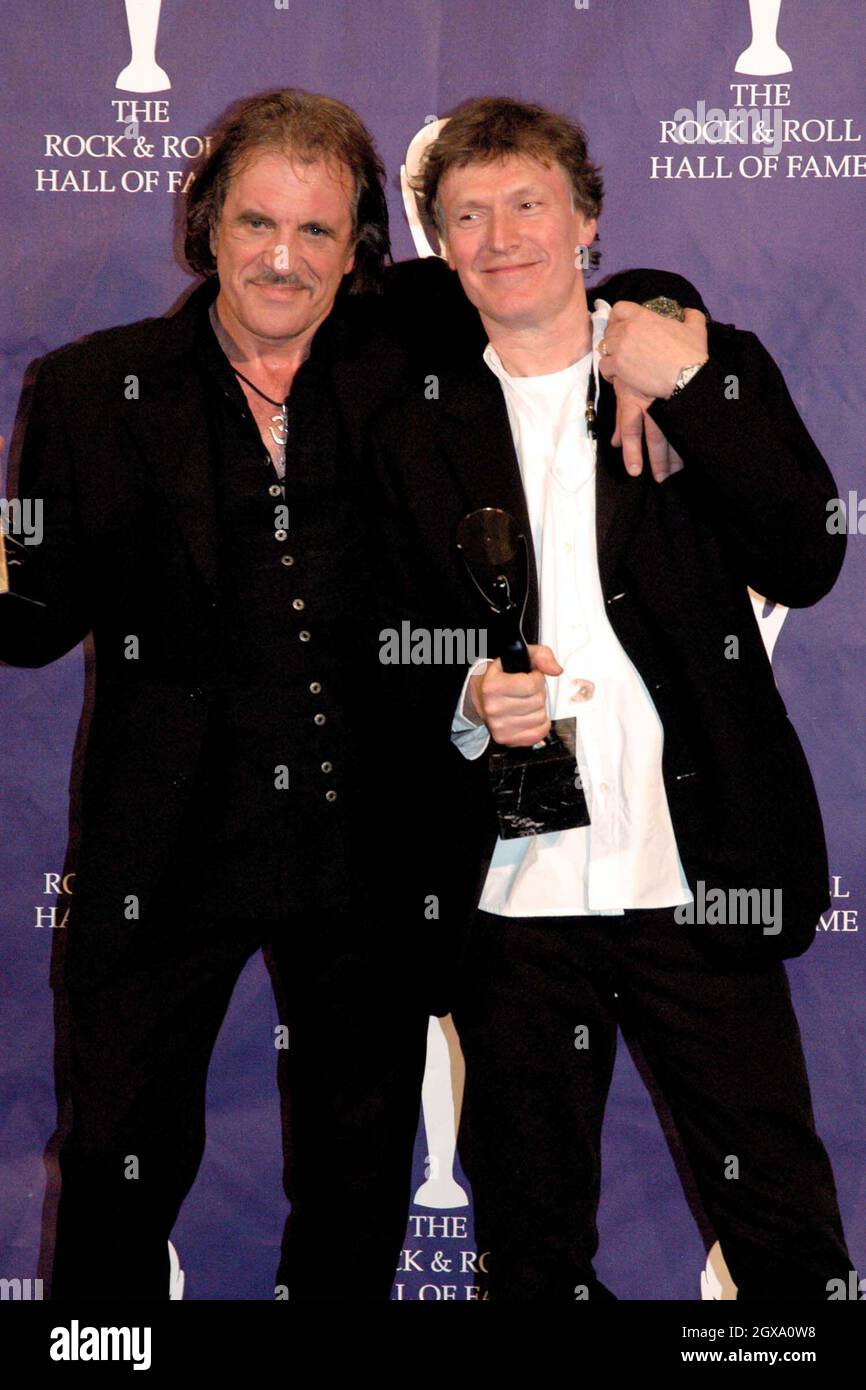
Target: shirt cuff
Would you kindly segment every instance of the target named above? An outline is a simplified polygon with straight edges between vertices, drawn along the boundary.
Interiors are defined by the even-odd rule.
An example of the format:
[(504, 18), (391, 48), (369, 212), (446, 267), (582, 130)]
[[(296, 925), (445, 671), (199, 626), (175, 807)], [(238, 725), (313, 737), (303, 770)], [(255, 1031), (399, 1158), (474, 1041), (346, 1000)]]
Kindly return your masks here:
[(485, 724), (476, 724), (466, 717), (463, 711), (469, 683), (473, 676), (490, 664), (489, 659), (480, 659), (470, 668), (461, 690), (451, 728), (451, 741), (466, 759), (475, 760), (483, 754), (489, 744), (490, 736)]

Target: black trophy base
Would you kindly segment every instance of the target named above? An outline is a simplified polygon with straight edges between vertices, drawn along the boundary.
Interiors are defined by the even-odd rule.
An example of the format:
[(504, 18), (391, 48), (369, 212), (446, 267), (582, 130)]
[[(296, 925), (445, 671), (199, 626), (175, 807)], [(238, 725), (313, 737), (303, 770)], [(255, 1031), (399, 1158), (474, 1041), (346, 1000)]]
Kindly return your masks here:
[(489, 757), (491, 783), (501, 839), (512, 839), (590, 825), (590, 817), (576, 761), (575, 748), (575, 718), (553, 720), (550, 733), (542, 745), (531, 748), (507, 748), (493, 743)]

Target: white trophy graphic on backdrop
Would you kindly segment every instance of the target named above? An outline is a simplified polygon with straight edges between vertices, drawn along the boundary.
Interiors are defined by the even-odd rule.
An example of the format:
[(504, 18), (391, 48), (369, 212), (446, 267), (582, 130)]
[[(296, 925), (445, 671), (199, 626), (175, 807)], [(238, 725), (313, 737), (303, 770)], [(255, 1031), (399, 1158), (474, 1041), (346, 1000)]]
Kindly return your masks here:
[(418, 256), (424, 258), (442, 254), (432, 247), (427, 232), (435, 229), (425, 227), (421, 212), (420, 201), (409, 183), (417, 177), (426, 148), (438, 135), (446, 122), (447, 118), (429, 120), (415, 135), (407, 148), (405, 162), (401, 168), (400, 177), (404, 208)]
[(755, 617), (766, 651), (771, 664), (775, 645), (783, 624), (789, 612), (788, 608), (762, 596), (750, 589), (748, 591)]
[(131, 58), (129, 63), (119, 74), (116, 81), (116, 87), (121, 90), (139, 93), (149, 93), (171, 89), (171, 81), (164, 69), (157, 64), (155, 54), (162, 0), (124, 0), (131, 47)]
[(792, 71), (791, 57), (777, 43), (777, 32), (781, 0), (749, 0), (752, 34), (752, 40), (748, 48), (741, 53), (736, 64), (735, 71), (749, 75), (764, 76), (781, 74)]
[(705, 1268), (701, 1273), (700, 1284), (702, 1301), (734, 1301), (737, 1296), (737, 1287), (734, 1283), (723, 1257), (720, 1245), (717, 1240), (708, 1253)]
[(427, 1151), (425, 1171), (426, 1180), (415, 1193), (415, 1204), (431, 1208), (447, 1209), (468, 1205), (468, 1196), (452, 1175), (456, 1151), (456, 1137), (462, 1093), (463, 1061), (456, 1031), (450, 1016), (441, 1020), (431, 1016), (428, 1029), (427, 1058), (422, 1090), (422, 1105)]

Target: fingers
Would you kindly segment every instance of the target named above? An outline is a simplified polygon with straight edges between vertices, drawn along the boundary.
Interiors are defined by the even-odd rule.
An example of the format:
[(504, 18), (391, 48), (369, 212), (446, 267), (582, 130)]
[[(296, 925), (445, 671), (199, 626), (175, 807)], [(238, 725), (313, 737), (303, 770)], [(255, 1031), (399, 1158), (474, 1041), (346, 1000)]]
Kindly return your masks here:
[(610, 443), (622, 449), (624, 466), (631, 476), (639, 476), (643, 467), (642, 443), (645, 437), (653, 477), (658, 483), (684, 466), (682, 459), (671, 447), (661, 429), (648, 412), (652, 400), (624, 385), (618, 378), (614, 378), (617, 405), (616, 426)]
[(661, 481), (668, 476), (670, 469), (669, 445), (666, 438), (659, 427), (650, 416), (646, 414), (644, 423), (648, 454), (653, 475), (656, 481)]
[(625, 322), (641, 313), (641, 306), (636, 302), (625, 300), (618, 300), (612, 307), (608, 320), (608, 325), (615, 325)]
[(544, 645), (535, 645), (529, 644), (528, 649), (533, 671), (540, 671), (547, 675), (556, 676), (560, 675), (563, 669), (550, 648)]
[(704, 314), (697, 310), (687, 310), (682, 321), (662, 316), (643, 306), (626, 301), (613, 305), (604, 334), (600, 370), (606, 380), (619, 379), (633, 390), (651, 398), (669, 398), (680, 370), (684, 365), (707, 360), (707, 329)]
[(641, 472), (643, 465), (642, 450), (641, 446), (643, 437), (645, 416), (638, 397), (631, 393), (617, 392), (617, 426), (613, 441), (614, 446), (622, 448), (624, 466), (633, 477)]
[(547, 706), (546, 676), (562, 674), (562, 668), (549, 647), (539, 644), (528, 647), (533, 670), (525, 673), (505, 673), (498, 659), (474, 680), (480, 682), (474, 694), (475, 703), (494, 740), (505, 746), (531, 746), (545, 737), (550, 728)]

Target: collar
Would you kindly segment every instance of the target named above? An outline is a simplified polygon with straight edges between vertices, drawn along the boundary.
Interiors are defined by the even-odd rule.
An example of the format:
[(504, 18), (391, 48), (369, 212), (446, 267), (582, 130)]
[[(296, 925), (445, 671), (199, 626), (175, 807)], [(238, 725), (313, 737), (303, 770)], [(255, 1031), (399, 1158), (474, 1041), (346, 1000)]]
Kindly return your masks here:
[[(210, 309), (219, 294), (219, 278), (213, 275), (195, 288), (177, 314), (178, 320), (183, 319), (188, 328), (187, 344), (210, 373), (223, 385), (230, 380), (243, 398), (237, 378), (211, 324)], [(344, 349), (349, 332), (347, 314), (339, 295), (332, 311), (318, 328), (310, 345), (310, 352), (296, 374), (303, 370), (306, 377), (316, 373)]]
[[(599, 380), (599, 345), (604, 335), (611, 310), (610, 304), (599, 298), (594, 301), (595, 307), (590, 314), (592, 334), (591, 363), (596, 375), (597, 384), (595, 404), (598, 404)], [(514, 376), (508, 372), (492, 342), (488, 341), (481, 356), (490, 370), (502, 383), (511, 387), (519, 392), (521, 382), (538, 380), (538, 377)], [(578, 379), (584, 375), (588, 376), (590, 352), (584, 358), (557, 373), (548, 374), (564, 377), (567, 372), (573, 371), (579, 367), (585, 369), (575, 375)]]

